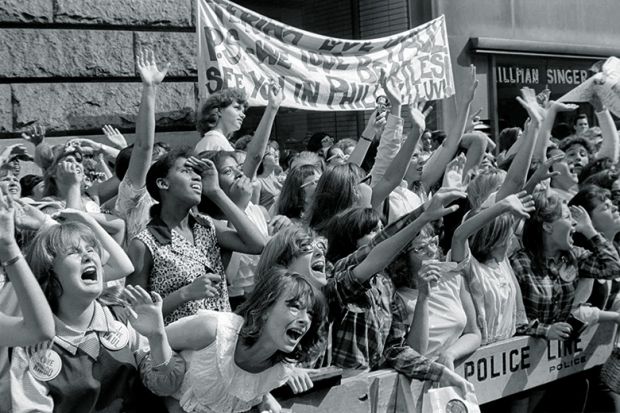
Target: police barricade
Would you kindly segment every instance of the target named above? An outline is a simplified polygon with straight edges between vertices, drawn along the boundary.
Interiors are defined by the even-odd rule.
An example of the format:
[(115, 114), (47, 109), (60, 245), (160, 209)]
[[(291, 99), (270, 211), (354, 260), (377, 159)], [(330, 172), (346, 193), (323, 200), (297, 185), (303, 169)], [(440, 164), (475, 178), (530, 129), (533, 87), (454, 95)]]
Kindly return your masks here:
[[(478, 402), (482, 404), (497, 400), (543, 384), (578, 373), (602, 364), (607, 360), (613, 348), (616, 328), (615, 324), (607, 323), (587, 328), (577, 340), (563, 342), (554, 340), (550, 341), (523, 336), (495, 343), (482, 347), (456, 367), (456, 372), (474, 385)], [(285, 389), (275, 394), (286, 411), (297, 413), (339, 412), (354, 413), (395, 413), (415, 411), (420, 398), (419, 391), (422, 387), (418, 381), (411, 381), (391, 370), (382, 370), (374, 372), (357, 374), (353, 372), (330, 368), (321, 372), (315, 379), (315, 389), (302, 395), (293, 395)]]

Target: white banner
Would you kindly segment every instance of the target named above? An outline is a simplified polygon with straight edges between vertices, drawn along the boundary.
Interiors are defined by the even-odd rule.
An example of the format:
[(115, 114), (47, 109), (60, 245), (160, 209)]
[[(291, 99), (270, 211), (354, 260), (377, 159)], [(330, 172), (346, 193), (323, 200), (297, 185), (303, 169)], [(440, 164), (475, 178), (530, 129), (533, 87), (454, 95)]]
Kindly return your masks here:
[(560, 98), (559, 100), (563, 102), (586, 102), (591, 101), (594, 93), (596, 93), (601, 101), (605, 108), (609, 109), (614, 115), (620, 116), (620, 60), (616, 57), (609, 57), (602, 66), (602, 71), (593, 76)]
[(409, 104), (416, 100), (423, 101), (442, 99), (455, 93), (444, 15), (419, 27), (396, 35), (372, 40), (348, 40), (326, 37), (291, 27), (225, 0), (197, 0), (197, 30), (199, 49), (198, 67), (200, 99), (227, 87), (235, 87), (244, 90), (252, 106), (264, 106), (267, 102), (267, 92), (270, 79), (277, 81), (284, 88), (284, 107), (312, 110), (362, 110), (375, 108), (375, 95), (382, 70), (395, 77), (401, 85), (403, 104)]

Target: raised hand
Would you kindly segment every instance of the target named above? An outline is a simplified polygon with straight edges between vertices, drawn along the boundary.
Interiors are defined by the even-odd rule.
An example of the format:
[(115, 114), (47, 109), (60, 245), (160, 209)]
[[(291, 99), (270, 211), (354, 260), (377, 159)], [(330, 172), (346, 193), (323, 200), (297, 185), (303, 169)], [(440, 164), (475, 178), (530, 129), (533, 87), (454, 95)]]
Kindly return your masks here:
[(84, 177), (82, 167), (74, 163), (66, 162), (60, 162), (57, 168), (57, 179), (62, 182), (66, 182), (70, 184), (80, 184)]
[(97, 221), (87, 212), (76, 209), (71, 208), (67, 208), (60, 211), (53, 215), (53, 218), (69, 222), (79, 222), (89, 226), (90, 226)]
[(473, 101), (475, 94), (475, 92), (478, 86), (478, 81), (476, 75), (476, 68), (474, 64), (470, 65), (470, 71), (469, 82), (465, 91), (464, 97), (466, 98), (468, 102), (469, 102)]
[(425, 120), (427, 115), (433, 110), (433, 106), (429, 106), (424, 110), (425, 102), (414, 103), (414, 104), (410, 105), (410, 113), (413, 121), (418, 128), (421, 133), (426, 129), (426, 125)]
[(45, 137), (46, 130), (44, 126), (39, 126), (35, 125), (35, 126), (26, 131), (21, 133), (21, 138), (35, 145), (36, 146), (42, 143)]
[(15, 214), (15, 226), (20, 230), (26, 230), (37, 231), (43, 226), (46, 221), (47, 217), (42, 211), (20, 200), (16, 199), (14, 200)]
[(549, 108), (551, 104), (550, 99), (551, 92), (548, 88), (547, 85), (543, 91), (542, 91), (537, 95), (536, 96), (536, 100), (539, 105), (540, 106), (546, 109), (548, 109)]
[(128, 146), (125, 138), (123, 134), (119, 130), (115, 128), (110, 125), (104, 125), (102, 129), (107, 139), (118, 149), (123, 149)]
[(572, 217), (576, 222), (575, 231), (580, 233), (588, 237), (596, 233), (590, 217), (586, 210), (581, 206), (571, 206), (570, 210)]
[(202, 177), (202, 191), (204, 195), (208, 196), (221, 189), (219, 185), (219, 179), (218, 172), (213, 162), (207, 159), (199, 159), (191, 156), (186, 162), (187, 166), (192, 168)]
[(447, 188), (452, 188), (462, 190), (467, 186), (463, 182), (463, 172), (467, 157), (463, 154), (460, 155), (449, 162), (446, 168), (444, 175), (442, 187)]
[(573, 111), (578, 109), (579, 107), (578, 105), (555, 101), (550, 101), (550, 106), (554, 109), (559, 112)]
[(538, 105), (535, 98), (530, 97), (526, 97), (527, 94), (523, 92), (524, 89), (530, 89), (528, 88), (523, 88), (522, 90), (524, 98), (517, 96), (516, 99), (527, 112), (531, 121), (540, 124), (545, 116), (546, 112), (543, 108)]
[(132, 327), (139, 333), (148, 338), (154, 335), (158, 335), (164, 333), (164, 325), (162, 309), (163, 300), (156, 291), (150, 294), (141, 287), (137, 286), (127, 285), (123, 291), (123, 295), (130, 307), (130, 313), (132, 317), (130, 320)]
[(268, 88), (268, 106), (269, 108), (277, 110), (280, 106), (284, 98), (284, 94), (283, 90), (277, 82), (273, 80), (270, 80)]
[(456, 211), (459, 207), (457, 204), (446, 208), (445, 206), (455, 201), (466, 197), (466, 193), (457, 189), (445, 188), (440, 188), (425, 205), (425, 210), (423, 215), (429, 219), (429, 221), (434, 221), (444, 216)]
[(13, 199), (2, 189), (0, 191), (0, 247), (5, 248), (15, 243), (15, 212)]
[(562, 153), (555, 155), (544, 162), (540, 162), (537, 167), (535, 171), (529, 179), (536, 184), (544, 180), (560, 175), (559, 171), (550, 172), (551, 168), (555, 163), (562, 161), (566, 156)]
[(525, 219), (529, 218), (531, 212), (535, 211), (535, 204), (533, 198), (526, 191), (522, 191), (517, 194), (513, 194), (508, 196), (500, 201), (505, 206), (506, 210), (517, 218), (521, 218)]
[(170, 66), (170, 63), (166, 63), (163, 69), (159, 70), (156, 64), (154, 52), (150, 49), (146, 49), (138, 51), (137, 62), (137, 67), (143, 83), (149, 86), (155, 86), (161, 84), (161, 83), (165, 77)]
[(253, 192), (253, 188), (252, 181), (248, 177), (244, 176), (240, 176), (233, 182), (229, 189), (229, 196), (232, 201), (238, 206), (247, 204), (251, 197)]
[(402, 94), (400, 88), (397, 83), (397, 80), (392, 76), (388, 77), (382, 68), (380, 78), (380, 85), (384, 90), (389, 101), (392, 107), (400, 107), (402, 103)]
[(287, 216), (281, 215), (275, 215), (269, 222), (270, 235), (273, 235), (286, 228), (294, 224)]
[(22, 144), (14, 144), (5, 147), (0, 153), (0, 167), (11, 161), (13, 157), (27, 155), (26, 147)]

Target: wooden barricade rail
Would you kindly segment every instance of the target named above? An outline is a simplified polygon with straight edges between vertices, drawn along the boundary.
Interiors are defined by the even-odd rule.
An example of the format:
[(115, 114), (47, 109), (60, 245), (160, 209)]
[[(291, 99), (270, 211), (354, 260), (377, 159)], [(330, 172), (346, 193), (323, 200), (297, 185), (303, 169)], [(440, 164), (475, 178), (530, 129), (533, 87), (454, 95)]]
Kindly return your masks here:
[[(456, 372), (474, 385), (479, 403), (483, 404), (506, 397), (537, 386), (584, 371), (604, 363), (613, 350), (616, 324), (606, 323), (587, 328), (577, 340), (564, 342), (554, 340), (550, 341), (522, 336), (484, 346), (456, 366)], [(275, 396), (286, 410), (295, 413), (391, 413), (410, 412), (418, 402), (420, 382), (408, 379), (392, 370), (383, 370), (361, 373), (330, 368), (319, 373), (315, 380), (315, 389), (300, 395), (293, 395), (285, 389), (275, 392)]]

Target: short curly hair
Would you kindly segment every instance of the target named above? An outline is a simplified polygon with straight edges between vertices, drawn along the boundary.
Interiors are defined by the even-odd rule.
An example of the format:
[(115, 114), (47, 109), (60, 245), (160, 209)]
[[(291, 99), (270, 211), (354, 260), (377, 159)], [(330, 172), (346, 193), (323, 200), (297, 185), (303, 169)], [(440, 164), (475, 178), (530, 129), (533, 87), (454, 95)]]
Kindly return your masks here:
[(209, 96), (201, 107), (197, 115), (197, 129), (201, 136), (215, 127), (220, 117), (219, 111), (222, 109), (227, 107), (236, 102), (244, 106), (244, 110), (247, 110), (248, 106), (247, 98), (243, 90), (236, 88), (226, 88)]
[(594, 152), (594, 147), (592, 143), (587, 139), (583, 137), (579, 136), (573, 136), (563, 139), (559, 143), (559, 147), (562, 151), (566, 152), (570, 147), (576, 145), (580, 145), (584, 147), (590, 156), (592, 156)]

